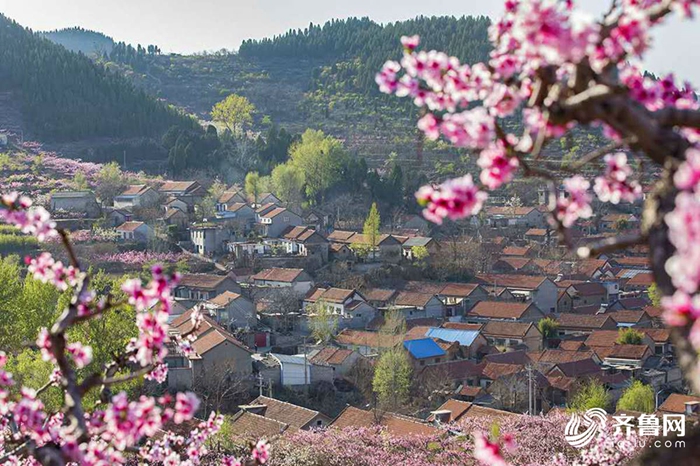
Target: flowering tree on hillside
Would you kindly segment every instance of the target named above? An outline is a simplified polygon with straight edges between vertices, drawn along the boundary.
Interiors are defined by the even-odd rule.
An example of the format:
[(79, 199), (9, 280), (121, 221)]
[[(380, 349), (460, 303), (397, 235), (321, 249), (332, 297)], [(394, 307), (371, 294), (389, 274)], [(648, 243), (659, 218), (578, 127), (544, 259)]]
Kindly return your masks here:
[[(548, 184), (550, 217), (564, 244), (571, 245), (569, 230), (578, 219), (592, 217), (592, 190), (600, 201), (615, 204), (639, 199), (643, 190), (628, 162), (628, 153), (644, 156), (663, 172), (645, 201), (641, 231), (635, 235), (623, 235), (577, 249), (578, 256), (586, 258), (643, 243), (650, 244), (652, 269), (666, 309), (665, 320), (673, 329), (673, 339), (684, 375), (695, 392), (700, 392), (698, 350), (700, 346), (700, 297), (695, 296), (700, 286), (700, 112), (697, 97), (689, 83), (678, 84), (672, 74), (656, 80), (643, 74), (639, 64), (650, 45), (650, 30), (671, 13), (692, 17), (698, 0), (615, 0), (600, 20), (575, 9), (572, 0), (505, 0), (505, 14), (491, 25), (489, 32), (493, 47), (489, 61), (469, 66), (440, 51), (419, 51), (419, 36), (403, 37), (404, 55), (400, 62), (389, 60), (375, 78), (382, 92), (410, 98), (423, 110), (417, 126), (431, 141), (443, 137), (457, 146), (476, 151), (481, 172), (477, 181), (468, 174), (435, 186), (424, 186), (416, 195), (428, 219), (440, 224), (445, 218), (456, 220), (479, 212), (491, 191), (511, 181), (519, 171), (523, 176), (540, 178)], [(543, 156), (543, 149), (552, 139), (562, 137), (578, 126), (599, 127), (611, 144), (579, 157), (567, 167), (555, 166)], [(524, 126), (518, 135), (504, 130), (503, 119), (520, 116)], [(596, 168), (601, 158), (604, 167), (593, 181), (579, 174), (583, 168)], [(658, 456), (684, 455), (684, 450), (656, 450)]]
[[(177, 343), (186, 354), (192, 351), (191, 343), (202, 316), (194, 312), (191, 332), (177, 336), (169, 335), (167, 323), (171, 305), (171, 291), (179, 277), (166, 275), (160, 266), (153, 267), (151, 281), (145, 285), (138, 279), (127, 280), (122, 288), (137, 313), (136, 322), (139, 333), (111, 362), (91, 373), (87, 367), (92, 361), (92, 348), (68, 337), (71, 328), (128, 304), (110, 296), (100, 300), (90, 288), (90, 276), (84, 272), (65, 231), (58, 230), (45, 209), (32, 206), (29, 199), (13, 193), (0, 197), (0, 219), (19, 228), (23, 233), (33, 235), (40, 242), (59, 237), (70, 257), (70, 264), (64, 264), (45, 252), (34, 258), (27, 258), (28, 270), (36, 279), (55, 285), (61, 291), (72, 290), (73, 297), (69, 305), (50, 329), (40, 329), (36, 343), (44, 360), (54, 365), (53, 374), (43, 387), (36, 390), (23, 387), (16, 391), (10, 391), (15, 383), (11, 374), (2, 369), (7, 361), (5, 353), (0, 353), (0, 463), (59, 465), (71, 464), (100, 465), (122, 464), (135, 459), (140, 463), (198, 465), (207, 452), (205, 441), (219, 430), (223, 419), (214, 412), (206, 421), (198, 422), (194, 418), (200, 403), (196, 396), (189, 392), (155, 398), (142, 396), (136, 400), (129, 400), (125, 392), (112, 393), (113, 386), (141, 377), (161, 382), (168, 376), (165, 361), (168, 343)], [(53, 386), (60, 387), (65, 401), (59, 412), (47, 412), (40, 398), (41, 393)], [(268, 460), (268, 445), (261, 440), (252, 449), (248, 464), (263, 464)], [(95, 389), (99, 392), (100, 403), (94, 411), (88, 412), (84, 403), (85, 394)], [(170, 432), (169, 428), (187, 424), (186, 435)], [(223, 465), (242, 464), (231, 457), (224, 457)]]

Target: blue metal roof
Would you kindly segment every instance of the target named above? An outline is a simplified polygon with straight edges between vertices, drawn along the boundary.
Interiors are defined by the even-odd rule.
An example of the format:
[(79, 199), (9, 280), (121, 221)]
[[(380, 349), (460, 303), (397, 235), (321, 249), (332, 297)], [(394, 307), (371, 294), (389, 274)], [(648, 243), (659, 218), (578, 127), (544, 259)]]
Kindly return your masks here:
[(425, 337), (436, 338), (444, 341), (451, 342), (457, 341), (462, 346), (470, 346), (479, 335), (479, 331), (475, 330), (463, 330), (439, 328), (432, 327), (426, 332)]
[(444, 350), (433, 340), (429, 338), (405, 341), (404, 342), (404, 347), (414, 358), (421, 359), (442, 356), (446, 354)]

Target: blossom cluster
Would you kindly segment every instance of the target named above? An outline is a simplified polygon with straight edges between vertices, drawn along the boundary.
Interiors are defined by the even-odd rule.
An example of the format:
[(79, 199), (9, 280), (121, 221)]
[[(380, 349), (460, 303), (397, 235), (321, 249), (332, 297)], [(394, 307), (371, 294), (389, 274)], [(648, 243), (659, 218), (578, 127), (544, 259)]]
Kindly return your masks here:
[(113, 254), (104, 254), (96, 256), (96, 260), (100, 262), (109, 262), (141, 265), (155, 262), (162, 263), (174, 263), (186, 258), (185, 254), (169, 252), (165, 253), (158, 253), (150, 251), (135, 251), (132, 250)]
[(23, 233), (35, 236), (40, 242), (57, 235), (56, 224), (52, 221), (49, 213), (42, 206), (32, 207), (32, 202), (29, 198), (22, 196), (14, 192), (0, 196), (0, 220), (15, 226), (20, 229)]
[(26, 258), (28, 266), (28, 271), (33, 274), (34, 278), (43, 282), (52, 284), (62, 291), (66, 290), (70, 287), (76, 287), (83, 274), (72, 265), (66, 266), (60, 261), (56, 261), (49, 252), (45, 252), (34, 258)]
[(627, 162), (627, 155), (621, 152), (614, 154), (609, 154), (605, 156), (606, 169), (604, 176), (596, 177), (594, 190), (600, 200), (604, 202), (610, 202), (617, 205), (620, 201), (633, 202), (641, 196), (642, 189), (640, 184), (637, 181), (629, 179), (632, 173), (632, 169)]
[(471, 175), (466, 175), (460, 178), (450, 180), (435, 188), (428, 186), (423, 187), (416, 194), (417, 201), (425, 207), (423, 213), (426, 218), (436, 223), (440, 224), (443, 218), (447, 217), (453, 220), (477, 213), (481, 208), (488, 194), (477, 189), (473, 182)]

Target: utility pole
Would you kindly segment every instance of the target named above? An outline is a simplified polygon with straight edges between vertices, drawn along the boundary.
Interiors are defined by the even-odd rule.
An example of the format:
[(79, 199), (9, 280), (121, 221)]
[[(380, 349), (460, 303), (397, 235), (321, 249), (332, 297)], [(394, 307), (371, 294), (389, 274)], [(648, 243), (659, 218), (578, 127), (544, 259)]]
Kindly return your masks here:
[(527, 368), (528, 378), (528, 414), (533, 416), (534, 406), (533, 392), (532, 373), (532, 366), (528, 364)]
[(268, 396), (269, 398), (273, 398), (273, 397), (272, 384), (273, 386), (272, 380), (273, 379), (269, 378), (268, 383)]
[(258, 373), (259, 392), (259, 396), (263, 396), (263, 377), (261, 373)]

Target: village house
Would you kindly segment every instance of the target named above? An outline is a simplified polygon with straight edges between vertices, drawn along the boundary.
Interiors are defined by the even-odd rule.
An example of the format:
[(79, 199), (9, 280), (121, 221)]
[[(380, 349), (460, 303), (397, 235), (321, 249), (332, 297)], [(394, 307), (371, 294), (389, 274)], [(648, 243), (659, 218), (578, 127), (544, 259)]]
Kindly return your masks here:
[(186, 228), (189, 224), (189, 219), (187, 214), (182, 210), (178, 208), (169, 208), (165, 213), (160, 220), (166, 225), (171, 225), (176, 227), (182, 229)]
[(190, 211), (186, 202), (174, 197), (170, 197), (162, 206), (166, 212), (170, 212), (172, 210), (179, 210), (186, 214)]
[(289, 388), (298, 388), (314, 384), (322, 381), (333, 382), (333, 371), (328, 367), (315, 365), (310, 362), (308, 355), (304, 354), (290, 355), (275, 353), (269, 353), (269, 356), (277, 362), (280, 368), (280, 381), (281, 385)]
[(50, 195), (49, 204), (49, 209), (52, 213), (65, 212), (83, 215), (88, 218), (95, 218), (101, 216), (101, 209), (96, 199), (95, 194), (91, 191), (65, 191), (63, 192), (55, 192)]
[(425, 248), (429, 258), (436, 255), (440, 249), (439, 243), (431, 237), (416, 236), (414, 237), (410, 237), (402, 243), (402, 251), (403, 257), (410, 261), (414, 260), (414, 248)]
[(134, 221), (130, 221), (122, 224), (115, 228), (115, 231), (120, 239), (124, 241), (132, 241), (145, 242), (153, 238), (154, 234), (153, 229), (143, 222)]
[(217, 200), (215, 208), (217, 212), (225, 212), (232, 206), (239, 204), (247, 204), (247, 200), (244, 194), (239, 191), (235, 190), (227, 190), (221, 194)]
[(673, 346), (671, 340), (669, 329), (661, 328), (644, 328), (639, 330), (644, 333), (652, 339), (654, 343), (654, 354), (657, 355), (673, 354)]
[(437, 364), (444, 362), (448, 359), (446, 351), (431, 338), (422, 338), (424, 339), (407, 340), (403, 342), (404, 349), (406, 350), (415, 368), (428, 365)]
[(546, 228), (532, 228), (527, 230), (524, 236), (524, 238), (528, 241), (542, 245), (546, 245), (557, 246), (557, 234), (553, 230)]
[(251, 301), (240, 294), (229, 291), (224, 292), (204, 302), (203, 308), (213, 315), (217, 322), (226, 328), (241, 327), (252, 327), (256, 325), (257, 321), (255, 307)]
[(103, 209), (105, 213), (105, 220), (106, 226), (111, 227), (116, 227), (128, 221), (131, 221), (133, 217), (132, 213), (130, 211), (123, 209), (119, 209), (112, 207), (107, 207)]
[(278, 238), (290, 227), (300, 226), (303, 221), (301, 217), (288, 209), (281, 207), (276, 207), (269, 211), (257, 214), (261, 235), (270, 238)]
[(392, 305), (395, 299), (398, 294), (398, 290), (390, 289), (370, 288), (362, 291), (362, 294), (368, 303), (376, 308), (387, 308)]
[(340, 262), (350, 262), (354, 260), (354, 253), (347, 244), (339, 243), (329, 243), (329, 260)]
[(313, 364), (330, 366), (333, 370), (334, 378), (341, 378), (347, 374), (359, 360), (364, 357), (357, 352), (352, 350), (332, 347), (325, 347), (320, 350), (312, 352), (310, 360)]
[(287, 287), (291, 288), (296, 292), (300, 294), (305, 294), (310, 290), (313, 285), (313, 281), (309, 274), (302, 269), (290, 268), (273, 268), (263, 270), (251, 276), (252, 283), (256, 286), (274, 288)]
[(285, 424), (295, 430), (306, 430), (322, 428), (327, 426), (332, 422), (331, 418), (319, 412), (286, 402), (264, 396), (260, 396), (248, 404), (239, 406), (243, 412), (250, 413)]
[(168, 386), (173, 390), (192, 389), (196, 381), (204, 377), (212, 378), (244, 377), (252, 373), (252, 351), (243, 344), (224, 328), (219, 325), (210, 317), (205, 315), (198, 327), (194, 331), (191, 317), (192, 311), (190, 310), (173, 320), (170, 326), (171, 335), (184, 335), (193, 331), (197, 338), (191, 345), (193, 350), (192, 354), (185, 354), (179, 349), (179, 345), (170, 344), (171, 350), (165, 360), (168, 367)]
[(196, 301), (205, 301), (213, 299), (226, 291), (240, 295), (241, 288), (234, 278), (228, 275), (198, 274), (182, 274), (181, 278), (176, 287), (174, 293), (175, 298)]
[(537, 322), (545, 317), (538, 307), (533, 302), (512, 302), (490, 301), (480, 301), (473, 306), (465, 316), (465, 319), (469, 322), (482, 322), (490, 320), (503, 320), (523, 322)]
[(200, 223), (198, 224), (192, 224), (190, 228), (190, 239), (194, 247), (194, 251), (202, 256), (209, 257), (224, 253), (226, 250), (226, 243), (233, 238), (231, 231), (223, 226), (211, 223)]
[(296, 255), (307, 257), (318, 257), (324, 263), (328, 262), (329, 249), (327, 240), (322, 235), (312, 228), (304, 226), (297, 226), (289, 229), (281, 235), (281, 239), (285, 247), (287, 254)]
[(556, 312), (558, 292), (558, 288), (554, 282), (548, 278), (543, 276), (516, 275), (500, 274), (477, 274), (474, 281), (479, 284), (505, 288), (517, 299), (527, 301), (531, 301), (545, 314)]
[(292, 427), (288, 424), (264, 417), (241, 409), (229, 418), (227, 424), (227, 432), (231, 434), (230, 440), (242, 448), (247, 446), (249, 442), (254, 442), (263, 437), (269, 441), (274, 441)]
[(584, 282), (582, 283), (575, 283), (566, 288), (566, 293), (571, 297), (571, 306), (574, 310), (579, 307), (594, 305), (600, 306), (608, 303), (607, 298), (607, 289), (602, 284), (594, 282)]
[(124, 209), (131, 210), (134, 208), (145, 208), (155, 206), (158, 202), (160, 196), (154, 189), (146, 185), (131, 185), (119, 195), (114, 198), (114, 207), (118, 209)]
[(652, 328), (652, 319), (644, 310), (618, 310), (607, 313), (609, 315), (616, 321), (618, 327)]
[(666, 414), (685, 415), (686, 419), (696, 423), (700, 418), (700, 396), (687, 395), (675, 393), (672, 393), (658, 408), (657, 413), (661, 415)]
[(282, 201), (274, 194), (269, 192), (265, 192), (258, 195), (258, 201), (257, 201), (259, 205), (272, 204), (276, 206), (282, 206)]
[(317, 288), (308, 294), (303, 303), (303, 310), (308, 313), (316, 313), (316, 305), (322, 305), (331, 310), (335, 315), (339, 316), (338, 327), (343, 328), (364, 329), (367, 325), (376, 315), (376, 309), (367, 303), (362, 295), (355, 290), (336, 288)]
[(512, 226), (520, 226), (530, 228), (546, 228), (547, 224), (547, 220), (542, 212), (535, 207), (521, 207), (495, 206), (486, 208), (487, 222), (488, 226), (502, 228)]
[[(402, 257), (402, 242), (392, 235), (382, 234), (376, 239), (376, 249), (368, 253), (366, 260), (375, 260), (383, 262), (398, 263)], [(352, 231), (336, 230), (328, 235), (328, 240), (333, 244), (346, 244), (351, 250), (355, 247), (370, 247), (372, 240), (363, 234)]]
[(597, 330), (617, 330), (617, 324), (613, 318), (609, 315), (604, 314), (594, 315), (583, 315), (572, 313), (562, 313), (556, 318), (559, 325), (558, 332), (559, 336), (572, 335), (585, 335)]
[(464, 283), (446, 283), (438, 293), (438, 297), (444, 304), (447, 317), (464, 315), (470, 309), (478, 302), (489, 299), (489, 294), (481, 285)]
[(375, 355), (383, 351), (395, 348), (403, 343), (403, 335), (389, 335), (378, 332), (348, 329), (343, 329), (336, 335), (335, 340), (338, 345), (343, 348), (354, 350), (364, 356)]
[(536, 249), (531, 246), (506, 246), (501, 252), (501, 256), (521, 257), (519, 258), (528, 257), (532, 257), (536, 256)]
[(494, 273), (501, 273), (510, 274), (515, 273), (536, 275), (537, 274), (543, 274), (542, 270), (535, 261), (527, 257), (509, 256), (500, 256), (493, 264), (491, 268)]
[(400, 291), (394, 299), (392, 308), (401, 312), (406, 320), (421, 318), (443, 318), (445, 314), (444, 306), (441, 300), (434, 294), (408, 291)]
[(482, 418), (487, 417), (490, 419), (496, 419), (508, 417), (515, 417), (520, 415), (514, 413), (477, 405), (472, 403), (455, 399), (449, 399), (437, 409), (433, 411), (427, 419), (428, 422), (432, 422), (440, 424), (448, 424), (458, 422), (470, 418)]
[(381, 426), (391, 435), (397, 437), (405, 437), (417, 435), (426, 436), (434, 435), (440, 432), (436, 427), (430, 425), (419, 419), (389, 412), (378, 413), (374, 411), (366, 411), (348, 405), (331, 424), (332, 428), (342, 429), (355, 428), (353, 429), (368, 428), (376, 426)]
[(217, 219), (223, 220), (229, 223), (237, 223), (244, 234), (251, 230), (256, 220), (256, 214), (252, 207), (244, 203), (234, 203), (225, 205), (224, 204), (225, 210), (217, 211), (215, 215)]
[(479, 352), (488, 345), (486, 338), (481, 334), (479, 330), (466, 330), (443, 328), (429, 327), (426, 331), (422, 332), (424, 337), (435, 339), (450, 343), (457, 343), (459, 346), (460, 358), (477, 359), (479, 356)]
[(653, 284), (653, 275), (650, 271), (649, 273), (638, 273), (626, 281), (624, 288), (624, 292), (647, 292), (648, 288)]
[(168, 197), (175, 198), (185, 203), (188, 207), (188, 212), (193, 212), (196, 204), (202, 201), (202, 200), (207, 194), (205, 189), (196, 181), (168, 181), (158, 186), (158, 192), (163, 195)]
[[(491, 345), (499, 347), (504, 347), (508, 349), (514, 349), (522, 347), (526, 347), (528, 351), (538, 351), (542, 349), (543, 345), (543, 337), (536, 324), (532, 323), (518, 322), (490, 321), (485, 323), (481, 329), (481, 333)], [(449, 327), (449, 322), (444, 326)]]

